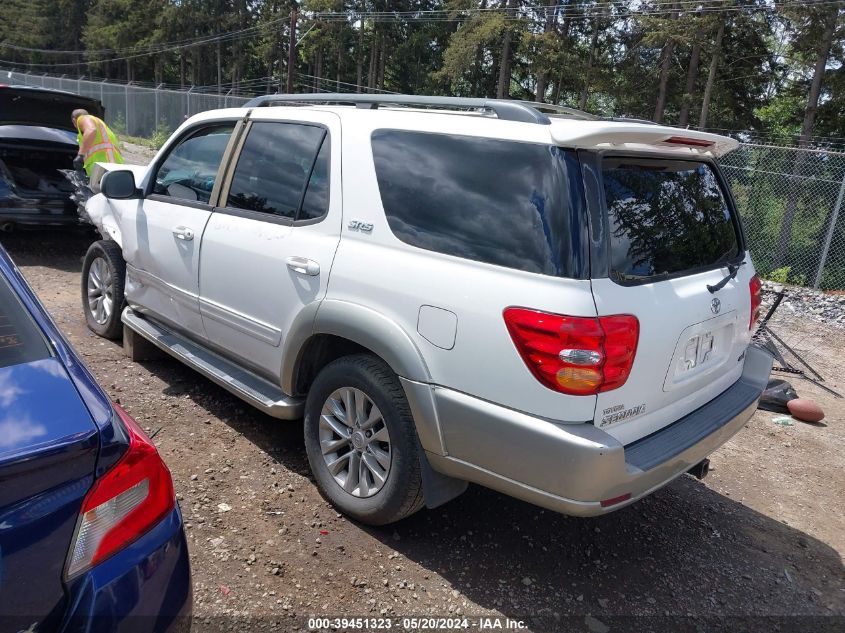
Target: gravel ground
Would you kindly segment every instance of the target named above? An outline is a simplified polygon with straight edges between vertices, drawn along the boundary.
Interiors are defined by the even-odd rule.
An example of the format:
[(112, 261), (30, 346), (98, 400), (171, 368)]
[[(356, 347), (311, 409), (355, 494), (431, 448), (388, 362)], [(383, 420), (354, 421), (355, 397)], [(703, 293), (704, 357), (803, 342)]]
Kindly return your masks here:
[[(801, 379), (793, 382), (801, 395), (815, 398), (827, 412), (825, 423), (778, 426), (774, 414), (759, 411), (744, 430), (711, 457), (714, 470), (704, 483), (685, 476), (636, 505), (598, 519), (567, 518), (473, 485), (461, 498), (433, 511), (423, 511), (395, 526), (375, 530), (347, 521), (321, 498), (308, 472), (300, 423), (281, 422), (264, 416), (172, 359), (130, 364), (117, 343), (99, 339), (86, 329), (79, 299), (81, 260), (92, 234), (32, 233), (3, 234), (1, 241), (104, 388), (149, 430), (171, 469), (187, 528), (194, 580), (195, 630), (307, 630), (306, 616), (504, 616), (520, 619), (533, 631), (702, 630), (843, 630), (845, 626), (845, 517), (843, 507), (845, 450), (844, 403)], [(840, 367), (845, 344), (841, 337), (826, 341), (826, 366)], [(829, 376), (830, 386), (845, 391), (840, 374)]]

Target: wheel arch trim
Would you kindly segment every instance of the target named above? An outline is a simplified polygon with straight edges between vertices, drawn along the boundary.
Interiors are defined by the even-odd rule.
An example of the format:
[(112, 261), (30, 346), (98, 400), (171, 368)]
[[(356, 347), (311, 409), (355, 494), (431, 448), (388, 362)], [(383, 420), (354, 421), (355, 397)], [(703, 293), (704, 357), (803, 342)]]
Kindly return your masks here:
[(419, 349), (405, 330), (395, 321), (369, 307), (351, 302), (338, 300), (325, 300), (320, 303), (311, 304), (298, 314), (283, 342), (282, 389), (287, 393), (293, 393), (302, 355), (312, 337), (324, 334), (337, 336), (362, 346), (380, 357), (398, 375), (410, 407), (421, 449), (419, 455), (422, 472), (423, 493), (426, 507), (438, 507), (463, 493), (468, 485), (466, 481), (453, 478), (435, 471), (428, 462), (427, 453), (444, 454), (445, 450), (435, 404), (433, 399), (430, 372)]
[(320, 303), (309, 306), (298, 315), (283, 342), (281, 386), (286, 393), (293, 393), (298, 369), (302, 358), (302, 353), (310, 339), (315, 335), (324, 334), (337, 336), (358, 344), (382, 358), (399, 377), (424, 383), (430, 382), (430, 373), (421, 353), (409, 335), (398, 323), (379, 312), (361, 304), (339, 300), (325, 300)]

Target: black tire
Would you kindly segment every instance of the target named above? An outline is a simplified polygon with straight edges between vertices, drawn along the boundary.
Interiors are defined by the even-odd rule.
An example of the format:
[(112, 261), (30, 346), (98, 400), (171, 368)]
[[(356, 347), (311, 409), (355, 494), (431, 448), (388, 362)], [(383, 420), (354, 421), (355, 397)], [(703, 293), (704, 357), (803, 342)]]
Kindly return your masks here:
[[(81, 287), (81, 300), (88, 327), (99, 336), (110, 339), (119, 339), (122, 335), (121, 313), (125, 304), (124, 291), (126, 268), (121, 249), (114, 241), (100, 240), (92, 244), (85, 255), (82, 272)], [(105, 271), (103, 279), (101, 289), (102, 296), (110, 296), (110, 302), (101, 301), (99, 305), (103, 307), (103, 312), (89, 304), (89, 279), (92, 267), (100, 271)], [(105, 306), (109, 304), (111, 306), (106, 316)]]
[[(424, 505), (419, 451), (420, 447), (413, 420), (404, 392), (396, 375), (384, 362), (374, 356), (362, 354), (340, 358), (326, 366), (317, 376), (309, 391), (305, 406), (305, 444), (310, 466), (322, 495), (339, 510), (357, 521), (374, 526), (396, 522), (414, 513)], [(344, 388), (357, 389), (364, 393), (381, 412), (381, 417), (389, 435), (390, 465), (384, 482), (378, 491), (367, 497), (355, 496), (344, 489), (331, 473), (321, 450), (320, 421), (323, 407), (333, 393)]]

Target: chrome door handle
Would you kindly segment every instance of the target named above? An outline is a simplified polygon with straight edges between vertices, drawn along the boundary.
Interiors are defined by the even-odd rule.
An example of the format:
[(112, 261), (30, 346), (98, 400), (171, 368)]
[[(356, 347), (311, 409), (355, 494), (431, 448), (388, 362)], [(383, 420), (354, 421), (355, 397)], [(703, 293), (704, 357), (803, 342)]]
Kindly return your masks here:
[(172, 232), (175, 237), (180, 240), (186, 241), (190, 241), (194, 239), (194, 234), (193, 230), (187, 227), (179, 226), (174, 228)]
[(320, 272), (320, 265), (314, 261), (306, 258), (295, 256), (291, 256), (286, 259), (286, 263), (289, 269), (300, 274), (311, 276), (317, 276)]

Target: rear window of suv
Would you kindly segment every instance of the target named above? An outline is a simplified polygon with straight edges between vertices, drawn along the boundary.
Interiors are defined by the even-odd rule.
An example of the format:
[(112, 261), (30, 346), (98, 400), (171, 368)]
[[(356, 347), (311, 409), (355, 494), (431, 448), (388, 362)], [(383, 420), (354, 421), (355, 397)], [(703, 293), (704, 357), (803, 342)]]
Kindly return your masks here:
[(581, 255), (582, 199), (580, 171), (575, 153), (550, 145), (453, 135), (393, 130), (376, 130), (372, 136), (373, 155), (382, 202), (390, 228), (399, 239), (416, 247), (466, 259), (531, 272), (557, 276), (579, 277), (585, 264)]
[(622, 157), (604, 158), (602, 166), (605, 198), (610, 226), (611, 275), (621, 283), (636, 283), (671, 277), (719, 266), (735, 260), (741, 254), (738, 226), (725, 197), (719, 178), (711, 166), (703, 162)]
[(50, 352), (46, 342), (33, 318), (24, 308), (17, 296), (4, 278), (0, 275), (0, 368), (41, 360), (50, 357)]

